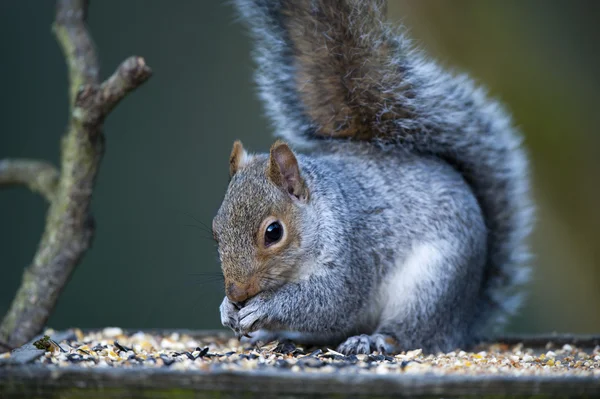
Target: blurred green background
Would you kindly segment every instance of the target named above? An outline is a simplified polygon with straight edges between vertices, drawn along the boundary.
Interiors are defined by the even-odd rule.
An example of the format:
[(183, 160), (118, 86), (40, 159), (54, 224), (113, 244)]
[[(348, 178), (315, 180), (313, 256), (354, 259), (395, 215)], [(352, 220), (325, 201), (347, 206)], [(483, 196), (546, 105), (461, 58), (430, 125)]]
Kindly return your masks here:
[[(185, 328), (220, 328), (218, 308), (223, 295), (221, 283), (206, 274), (220, 271), (213, 242), (203, 230), (187, 225), (210, 224), (227, 186), (229, 153), (233, 140), (240, 137), (251, 151), (266, 151), (273, 139), (253, 86), (249, 39), (225, 1), (103, 0), (91, 3), (88, 23), (98, 48), (104, 77), (129, 55), (143, 55), (154, 71), (153, 79), (119, 105), (106, 122), (107, 150), (94, 194), (93, 210), (98, 226), (93, 247), (86, 255), (63, 294), (49, 324), (55, 328), (103, 326)], [(588, 333), (600, 331), (600, 178), (600, 134), (600, 73), (600, 1), (489, 1), (389, 0), (390, 20), (407, 25), (415, 41), (443, 64), (467, 72), (505, 102), (525, 135), (532, 161), (539, 224), (531, 241), (536, 255), (535, 272), (526, 306), (509, 328), (515, 332), (561, 332)], [(67, 84), (65, 63), (50, 31), (54, 8), (52, 0), (0, 1), (0, 60), (2, 129), (0, 135), (0, 157), (33, 157), (58, 162), (59, 140), (67, 120)], [(40, 197), (20, 188), (0, 191), (0, 315), (4, 314), (18, 286), (24, 266), (30, 263), (42, 231), (46, 206)]]

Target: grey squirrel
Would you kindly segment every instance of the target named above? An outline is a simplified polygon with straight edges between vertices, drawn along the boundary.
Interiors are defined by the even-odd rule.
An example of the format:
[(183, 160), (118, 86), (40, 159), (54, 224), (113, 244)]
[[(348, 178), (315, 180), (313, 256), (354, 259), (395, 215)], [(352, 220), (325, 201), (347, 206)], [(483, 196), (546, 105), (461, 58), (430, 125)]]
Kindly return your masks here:
[[(230, 157), (230, 184), (212, 225), (225, 280), (226, 296), (220, 307), (222, 323), (252, 341), (290, 338), (307, 342), (335, 345), (344, 354), (396, 351), (419, 348), (431, 352), (467, 347), (504, 323), (520, 304), (519, 286), (527, 280), (529, 254), (525, 241), (532, 228), (533, 208), (529, 195), (528, 161), (521, 139), (506, 111), (465, 75), (452, 75), (414, 49), (404, 34), (397, 32), (385, 21), (385, 0), (234, 0), (256, 43), (257, 78), (260, 94), (277, 134), (286, 141), (275, 141), (268, 154), (250, 154), (237, 140)], [(305, 154), (295, 153), (297, 149), (310, 150)]]

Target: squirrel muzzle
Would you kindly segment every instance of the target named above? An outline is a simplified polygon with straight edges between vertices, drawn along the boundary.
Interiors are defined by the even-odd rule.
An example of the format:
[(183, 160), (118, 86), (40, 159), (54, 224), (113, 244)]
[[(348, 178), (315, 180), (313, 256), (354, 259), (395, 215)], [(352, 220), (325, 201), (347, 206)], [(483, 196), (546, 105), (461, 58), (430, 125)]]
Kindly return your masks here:
[(243, 284), (238, 283), (234, 282), (226, 282), (226, 294), (230, 301), (236, 303), (242, 303), (256, 295), (260, 292), (260, 287), (255, 281), (251, 280), (250, 282)]

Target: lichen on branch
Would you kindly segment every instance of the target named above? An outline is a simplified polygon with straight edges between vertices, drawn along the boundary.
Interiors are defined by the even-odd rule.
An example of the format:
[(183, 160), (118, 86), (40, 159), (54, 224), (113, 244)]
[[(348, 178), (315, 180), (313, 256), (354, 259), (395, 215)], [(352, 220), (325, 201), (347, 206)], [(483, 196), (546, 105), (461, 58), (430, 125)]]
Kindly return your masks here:
[(21, 285), (11, 305), (0, 326), (0, 347), (14, 348), (29, 341), (42, 330), (72, 272), (90, 245), (94, 234), (94, 223), (90, 210), (91, 197), (95, 180), (104, 151), (103, 122), (108, 113), (130, 92), (146, 81), (152, 74), (142, 57), (131, 57), (124, 61), (106, 81), (99, 83), (99, 68), (94, 45), (85, 24), (88, 6), (88, 0), (58, 0), (53, 31), (66, 59), (69, 77), (69, 98), (70, 116), (67, 130), (62, 140), (60, 173), (47, 163), (29, 160), (0, 160), (0, 185), (22, 184), (42, 193), (50, 203), (44, 232), (33, 261), (25, 270)]

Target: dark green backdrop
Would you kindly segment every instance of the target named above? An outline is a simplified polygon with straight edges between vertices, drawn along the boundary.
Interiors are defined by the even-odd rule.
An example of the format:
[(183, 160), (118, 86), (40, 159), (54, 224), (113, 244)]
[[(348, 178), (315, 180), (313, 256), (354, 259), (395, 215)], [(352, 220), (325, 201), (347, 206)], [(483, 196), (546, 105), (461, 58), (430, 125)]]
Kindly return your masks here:
[[(95, 0), (90, 7), (89, 25), (97, 45), (105, 77), (126, 57), (133, 54), (144, 56), (155, 72), (152, 79), (115, 109), (106, 122), (107, 150), (94, 194), (93, 209), (98, 225), (95, 242), (66, 289), (50, 322), (55, 328), (97, 326), (219, 328), (218, 306), (223, 295), (220, 283), (204, 274), (219, 272), (214, 245), (205, 232), (189, 224), (210, 223), (226, 187), (229, 149), (234, 139), (241, 138), (250, 150), (265, 151), (273, 138), (254, 93), (249, 43), (230, 6), (221, 1)], [(552, 331), (591, 332), (600, 330), (599, 181), (600, 118), (597, 109), (600, 100), (599, 9), (598, 1), (410, 1), (390, 0), (390, 18), (406, 22), (417, 41), (444, 63), (469, 71), (506, 102), (526, 135), (533, 161), (536, 198), (540, 206), (538, 229), (532, 241), (537, 255), (535, 274), (525, 312), (510, 326), (515, 331)], [(54, 3), (49, 0), (0, 1), (0, 45), (1, 109), (0, 157), (38, 157), (57, 162), (60, 137), (67, 119), (66, 74), (63, 58), (50, 32)], [(0, 314), (4, 313), (36, 248), (44, 222), (45, 204), (41, 198), (22, 189), (0, 190)]]

